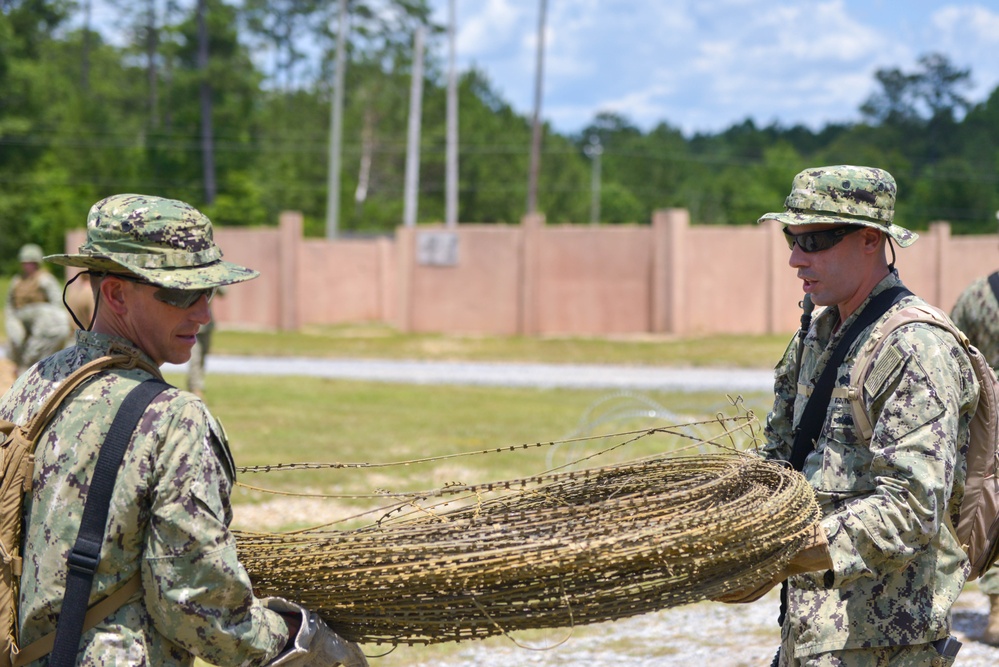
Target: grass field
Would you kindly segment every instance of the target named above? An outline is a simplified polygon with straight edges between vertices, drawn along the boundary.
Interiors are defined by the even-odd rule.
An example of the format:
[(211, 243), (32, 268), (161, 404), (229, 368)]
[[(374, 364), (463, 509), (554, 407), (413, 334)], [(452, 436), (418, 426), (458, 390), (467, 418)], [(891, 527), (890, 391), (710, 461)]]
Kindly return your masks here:
[(755, 335), (708, 335), (683, 338), (665, 335), (640, 335), (605, 338), (576, 337), (468, 336), (436, 334), (405, 334), (380, 323), (307, 328), (300, 332), (254, 332), (221, 330), (214, 341), (215, 353), (258, 356), (299, 356), (394, 359), (519, 361), (557, 363), (594, 363), (680, 366), (711, 366), (768, 368), (773, 366), (786, 347), (791, 334)]
[[(238, 486), (234, 496), (235, 528), (262, 530), (283, 530), (343, 520), (378, 504), (381, 491), (407, 491), (525, 477), (629, 439), (615, 433), (712, 419), (716, 414), (733, 415), (751, 410), (762, 420), (772, 401), (768, 392), (743, 396), (738, 408), (725, 393), (682, 393), (410, 385), (301, 378), (209, 375), (205, 400), (226, 429), (237, 466), (262, 466), (294, 462), (376, 464), (380, 467), (312, 470), (240, 474), (240, 483), (280, 491), (282, 496)], [(401, 333), (380, 324), (311, 328), (295, 334), (222, 330), (215, 335), (214, 354), (446, 360), (476, 360), (770, 368), (784, 349), (789, 335), (696, 337), (636, 336), (616, 339), (461, 336)], [(466, 644), (444, 644), (426, 647), (401, 647), (371, 663), (383, 667), (431, 664), (463, 649)], [(683, 442), (657, 436), (636, 441), (595, 462), (635, 458), (675, 447)], [(532, 647), (561, 641), (568, 631), (518, 633), (516, 640)], [(389, 465), (379, 464), (452, 456), (425, 464)], [(500, 637), (482, 642), (483, 647), (509, 645), (510, 639)], [(601, 630), (583, 627), (571, 631), (576, 639)], [(471, 453), (512, 447), (515, 451), (462, 456)], [(184, 378), (174, 374), (167, 380), (184, 387)], [(385, 647), (365, 647), (369, 655), (389, 650)], [(547, 445), (583, 437), (591, 440)]]
[[(452, 482), (470, 483), (523, 477), (542, 472), (562, 460), (627, 440), (611, 434), (636, 429), (687, 423), (722, 413), (732, 416), (738, 412), (729, 396), (711, 393), (645, 393), (444, 386), (435, 387), (299, 378), (265, 378), (213, 375), (208, 376), (206, 402), (225, 425), (238, 466), (251, 466), (304, 461), (386, 463), (594, 435), (593, 441), (473, 456), (421, 465), (240, 475), (241, 482), (290, 492), (334, 495), (329, 498), (299, 498), (264, 494), (238, 486), (234, 499), (236, 528), (280, 530), (339, 520), (375, 505), (378, 491), (438, 488)], [(424, 646), (364, 646), (374, 667), (407, 667), (452, 661), (470, 645), (464, 642)], [(510, 649), (514, 644), (533, 647), (552, 646), (570, 635), (575, 642), (606, 632), (605, 626), (584, 626), (569, 630), (518, 632), (514, 638), (500, 637), (472, 643), (484, 651)], [(674, 446), (676, 441), (648, 438), (615, 453), (618, 457), (633, 458)], [(762, 418), (771, 403), (769, 393), (745, 396), (741, 410), (752, 409)], [(183, 378), (175, 375), (167, 379), (182, 385)]]

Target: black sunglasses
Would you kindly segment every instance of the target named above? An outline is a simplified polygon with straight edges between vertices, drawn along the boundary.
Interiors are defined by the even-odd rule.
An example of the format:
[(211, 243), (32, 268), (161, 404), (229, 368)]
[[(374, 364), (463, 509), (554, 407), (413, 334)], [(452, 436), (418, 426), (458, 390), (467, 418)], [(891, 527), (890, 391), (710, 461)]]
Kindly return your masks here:
[(217, 291), (218, 287), (191, 290), (175, 288), (169, 288), (156, 285), (140, 278), (122, 274), (111, 273), (106, 275), (116, 277), (137, 284), (154, 286), (158, 288), (152, 295), (159, 301), (178, 308), (187, 309), (194, 305), (202, 296), (206, 296), (210, 303)]
[(825, 230), (795, 234), (789, 233), (787, 226), (782, 229), (789, 249), (793, 250), (795, 243), (806, 253), (813, 253), (829, 249), (836, 245), (848, 235), (862, 228), (858, 225), (846, 225)]

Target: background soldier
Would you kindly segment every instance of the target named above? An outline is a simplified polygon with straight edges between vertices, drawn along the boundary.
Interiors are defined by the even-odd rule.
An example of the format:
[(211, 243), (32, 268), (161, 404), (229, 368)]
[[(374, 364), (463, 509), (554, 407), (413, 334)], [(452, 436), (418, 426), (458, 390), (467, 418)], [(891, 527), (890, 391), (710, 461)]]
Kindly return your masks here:
[[(958, 298), (951, 312), (951, 317), (955, 324), (967, 335), (971, 343), (979, 349), (993, 368), (999, 370), (999, 290), (999, 271), (988, 276), (977, 279), (966, 288)], [(994, 645), (999, 645), (999, 569), (993, 568), (984, 574), (979, 580), (980, 590), (988, 596), (990, 603), (988, 623), (982, 641)]]
[(69, 319), (62, 304), (62, 290), (59, 281), (42, 267), (43, 251), (37, 244), (26, 244), (19, 250), (20, 273), (12, 278), (6, 300), (5, 322), (9, 348), (9, 357), (16, 365), (19, 374), (38, 361), (62, 348), (69, 342), (71, 331)]

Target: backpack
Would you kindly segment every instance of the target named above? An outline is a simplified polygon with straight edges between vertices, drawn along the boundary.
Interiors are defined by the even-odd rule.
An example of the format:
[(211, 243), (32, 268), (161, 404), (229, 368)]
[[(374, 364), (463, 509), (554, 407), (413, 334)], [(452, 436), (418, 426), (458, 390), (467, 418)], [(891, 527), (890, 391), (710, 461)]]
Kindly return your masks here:
[(980, 387), (978, 404), (970, 425), (970, 437), (966, 456), (967, 470), (965, 494), (961, 505), (957, 527), (949, 524), (968, 556), (971, 566), (969, 580), (977, 579), (999, 559), (999, 479), (995, 476), (999, 457), (999, 380), (984, 356), (940, 309), (927, 305), (913, 305), (901, 309), (874, 325), (867, 340), (856, 355), (847, 392), (856, 425), (865, 441), (870, 441), (874, 430), (863, 406), (863, 390), (865, 383), (873, 379), (876, 387), (877, 376), (871, 377), (872, 365), (888, 335), (900, 326), (915, 322), (922, 322), (943, 328), (957, 339), (968, 354)]
[(90, 377), (110, 367), (133, 368), (139, 365), (159, 377), (159, 371), (145, 363), (133, 352), (104, 356), (91, 361), (70, 374), (23, 427), (0, 419), (0, 433), (3, 439), (0, 449), (0, 667), (10, 667), (19, 651), (17, 609), (19, 597), (19, 582), (22, 569), (21, 548), (24, 494), (31, 490), (34, 467), (34, 450), (39, 437), (58, 410), (66, 397)]

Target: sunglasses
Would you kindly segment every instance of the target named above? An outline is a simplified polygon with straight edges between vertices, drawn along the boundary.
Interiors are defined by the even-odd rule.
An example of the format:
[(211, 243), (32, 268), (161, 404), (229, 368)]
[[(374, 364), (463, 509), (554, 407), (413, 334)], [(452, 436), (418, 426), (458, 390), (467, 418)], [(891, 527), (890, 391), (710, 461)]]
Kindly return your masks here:
[(796, 234), (789, 233), (787, 226), (782, 229), (789, 249), (793, 250), (795, 243), (804, 253), (813, 253), (829, 249), (836, 245), (848, 235), (861, 229), (860, 225), (846, 225), (826, 230)]
[(159, 286), (145, 280), (127, 275), (113, 273), (108, 275), (137, 284), (154, 286), (158, 288), (153, 295), (156, 300), (181, 309), (191, 308), (203, 295), (210, 302), (219, 288), (215, 287), (193, 290), (174, 288), (170, 288)]

